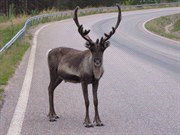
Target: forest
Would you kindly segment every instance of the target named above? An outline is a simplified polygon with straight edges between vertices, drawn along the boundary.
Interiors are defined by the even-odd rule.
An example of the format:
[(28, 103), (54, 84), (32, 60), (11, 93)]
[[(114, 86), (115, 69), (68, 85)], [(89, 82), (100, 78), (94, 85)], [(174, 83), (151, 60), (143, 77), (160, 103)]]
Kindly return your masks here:
[(159, 3), (172, 2), (176, 2), (180, 1), (180, 0), (1, 0), (0, 5), (0, 14), (7, 15), (11, 12), (15, 13), (16, 15), (19, 14), (25, 13), (27, 14), (31, 14), (34, 12), (38, 13), (44, 10), (49, 10), (53, 9), (60, 10), (74, 9), (77, 5), (81, 7), (82, 8), (91, 7), (108, 6), (112, 6), (118, 3), (122, 5), (137, 5), (144, 4)]

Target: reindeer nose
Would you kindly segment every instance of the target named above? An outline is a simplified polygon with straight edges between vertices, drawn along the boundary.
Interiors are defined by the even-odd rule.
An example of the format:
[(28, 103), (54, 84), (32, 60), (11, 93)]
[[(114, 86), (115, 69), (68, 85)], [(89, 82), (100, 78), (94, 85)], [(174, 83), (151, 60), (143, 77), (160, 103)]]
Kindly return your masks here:
[(97, 67), (101, 66), (101, 62), (102, 64), (101, 59), (97, 58), (96, 58), (94, 60), (94, 65)]

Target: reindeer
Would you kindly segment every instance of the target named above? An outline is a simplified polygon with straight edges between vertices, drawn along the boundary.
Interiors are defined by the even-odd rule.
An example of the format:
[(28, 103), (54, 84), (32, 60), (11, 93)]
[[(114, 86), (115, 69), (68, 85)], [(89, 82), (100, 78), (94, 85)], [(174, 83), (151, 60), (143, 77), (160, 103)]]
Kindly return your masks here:
[[(81, 83), (85, 102), (86, 112), (84, 123), (83, 123), (85, 127), (102, 126), (103, 126), (103, 124), (100, 119), (98, 111), (98, 101), (97, 92), (100, 78), (102, 77), (104, 71), (103, 68), (103, 54), (106, 48), (110, 46), (110, 42), (108, 41), (113, 34), (114, 34), (120, 23), (121, 19), (121, 10), (119, 6), (117, 6), (118, 8), (118, 19), (116, 25), (112, 29), (109, 34), (105, 33), (103, 37), (101, 37), (100, 41), (98, 38), (95, 43), (92, 40), (88, 35), (90, 31), (91, 30), (84, 30), (83, 25), (80, 25), (78, 19), (77, 15), (78, 7), (75, 9), (73, 19), (78, 28), (79, 34), (86, 40), (86, 44), (85, 45), (88, 49), (84, 51), (76, 50), (71, 48), (61, 47), (56, 48), (49, 51), (48, 56), (48, 62), (50, 74), (50, 83), (48, 88), (49, 94), (49, 112), (48, 117), (51, 122), (56, 121), (59, 117), (56, 115), (54, 107), (54, 91), (57, 86), (64, 80), (65, 82), (80, 83)], [(94, 120), (92, 125), (89, 116), (89, 109), (88, 88), (88, 84), (92, 84), (93, 92), (93, 98), (94, 102), (95, 114)]]

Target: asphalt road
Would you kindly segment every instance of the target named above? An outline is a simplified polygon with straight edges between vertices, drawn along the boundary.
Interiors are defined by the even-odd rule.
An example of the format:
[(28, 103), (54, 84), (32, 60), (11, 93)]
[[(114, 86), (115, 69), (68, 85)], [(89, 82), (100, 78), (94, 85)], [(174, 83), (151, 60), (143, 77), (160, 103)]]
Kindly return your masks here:
[[(83, 127), (83, 122), (85, 115), (85, 109), (83, 96), (80, 84), (62, 83), (56, 88), (55, 95), (55, 109), (60, 118), (57, 122), (49, 122), (47, 117), (48, 111), (48, 92), (47, 88), (49, 83), (49, 73), (47, 63), (47, 58), (46, 54), (48, 50), (56, 47), (63, 46), (84, 50), (84, 41), (77, 31), (77, 29), (72, 19), (59, 22), (52, 23), (45, 27), (36, 35), (37, 39), (37, 48), (33, 48), (36, 52), (34, 65), (27, 65), (31, 51), (28, 51), (19, 66), (14, 76), (10, 81), (5, 91), (6, 97), (0, 116), (0, 134), (5, 135), (8, 133), (14, 133), (9, 131), (10, 123), (13, 130), (19, 130), (20, 134), (25, 135), (40, 135), (75, 134), (79, 135), (92, 134), (117, 134), (140, 135), (167, 134), (176, 135), (180, 134), (180, 47), (180, 43), (156, 36), (144, 30), (143, 23), (151, 18), (180, 12), (180, 8), (167, 8), (165, 9), (157, 9), (126, 12), (122, 12), (123, 18), (121, 23), (116, 33), (110, 40), (111, 46), (104, 52), (104, 64), (105, 72), (101, 80), (98, 92), (99, 102), (99, 111), (101, 119), (105, 126), (101, 127), (87, 128)], [(101, 37), (104, 32), (108, 32), (116, 22), (117, 13), (109, 13), (107, 14), (93, 15), (79, 18), (80, 22), (84, 24), (85, 28), (90, 28), (92, 33), (89, 35), (95, 39)], [(32, 82), (28, 84), (30, 88), (29, 94), (25, 96), (28, 98), (27, 106), (20, 103), (20, 107), (26, 109), (18, 112), (16, 107), (19, 96), (24, 80), (27, 66), (32, 66)], [(93, 121), (94, 114), (94, 110), (92, 97), (91, 86), (89, 86), (90, 110), (90, 117)], [(15, 121), (14, 126), (12, 123), (12, 117), (21, 114)], [(16, 114), (13, 113), (16, 109)]]

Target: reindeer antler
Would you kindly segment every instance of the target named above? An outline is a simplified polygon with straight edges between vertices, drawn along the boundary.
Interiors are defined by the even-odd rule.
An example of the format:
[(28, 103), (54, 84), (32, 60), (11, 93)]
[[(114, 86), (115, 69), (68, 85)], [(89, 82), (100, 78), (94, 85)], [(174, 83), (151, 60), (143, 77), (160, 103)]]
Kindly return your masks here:
[(102, 44), (110, 38), (115, 32), (119, 25), (121, 21), (121, 9), (119, 5), (117, 5), (118, 9), (118, 19), (116, 24), (115, 27), (112, 27), (112, 31), (109, 32), (109, 34), (104, 33), (104, 36), (106, 37), (102, 37), (100, 43)]
[(78, 19), (77, 14), (77, 10), (78, 12), (79, 7), (75, 7), (77, 8), (75, 9), (73, 19), (76, 24), (78, 28), (78, 31), (80, 34), (86, 41), (91, 42), (92, 42), (92, 40), (88, 35), (90, 31), (91, 30), (84, 30), (83, 25), (80, 25)]
[[(74, 12), (73, 20), (74, 20), (78, 28), (78, 30), (81, 36), (87, 41), (91, 43), (93, 42), (92, 40), (88, 35), (90, 31), (91, 30), (84, 30), (83, 25), (80, 25), (78, 19), (77, 14), (77, 10), (78, 12), (79, 7), (76, 7), (75, 11)], [(109, 33), (109, 34), (104, 33), (104, 36), (106, 37), (101, 37), (100, 43), (103, 44), (114, 34), (119, 25), (121, 21), (121, 9), (119, 5), (117, 5), (118, 9), (118, 19), (116, 24), (114, 28), (113, 26), (112, 29)]]

